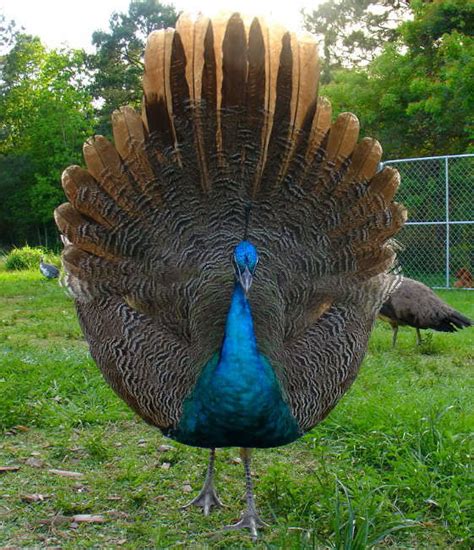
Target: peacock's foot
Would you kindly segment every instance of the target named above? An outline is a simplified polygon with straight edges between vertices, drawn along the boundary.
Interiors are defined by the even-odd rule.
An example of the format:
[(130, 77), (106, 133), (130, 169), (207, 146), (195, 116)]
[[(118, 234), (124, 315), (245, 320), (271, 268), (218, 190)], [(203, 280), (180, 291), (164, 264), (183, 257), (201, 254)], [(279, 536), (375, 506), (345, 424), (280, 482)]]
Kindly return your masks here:
[(255, 510), (246, 510), (242, 515), (241, 519), (236, 524), (225, 526), (223, 530), (232, 530), (249, 529), (253, 541), (257, 540), (258, 534), (258, 528), (268, 527), (268, 524), (264, 522), (260, 518)]
[(191, 501), (185, 505), (180, 508), (182, 509), (186, 509), (192, 506), (196, 506), (202, 508), (205, 516), (209, 515), (212, 507), (220, 508), (224, 506), (218, 497), (213, 485), (205, 485), (202, 489), (198, 496)]

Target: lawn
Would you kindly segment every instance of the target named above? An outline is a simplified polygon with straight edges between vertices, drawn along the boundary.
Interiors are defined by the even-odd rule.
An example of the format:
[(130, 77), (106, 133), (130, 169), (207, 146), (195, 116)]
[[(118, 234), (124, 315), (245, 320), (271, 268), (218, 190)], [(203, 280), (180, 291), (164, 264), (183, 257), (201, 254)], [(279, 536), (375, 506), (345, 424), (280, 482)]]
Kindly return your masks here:
[[(357, 382), (331, 415), (318, 427), (297, 442), (284, 448), (256, 451), (253, 466), (257, 503), (264, 519), (270, 524), (255, 546), (245, 533), (220, 531), (221, 527), (236, 520), (244, 506), (244, 477), (236, 448), (217, 451), (217, 489), (227, 507), (205, 517), (197, 510), (179, 510), (201, 488), (208, 452), (171, 442), (135, 416), (104, 383), (88, 352), (79, 329), (71, 300), (55, 281), (46, 281), (35, 272), (0, 273), (0, 468), (12, 467), (0, 473), (0, 548), (116, 549), (175, 548), (332, 548), (343, 549), (384, 548), (469, 549), (473, 543), (469, 529), (473, 516), (468, 464), (473, 418), (473, 329), (454, 334), (424, 333), (425, 343), (416, 349), (414, 329), (401, 329), (396, 350), (391, 349), (391, 327), (378, 323)], [(446, 290), (439, 295), (467, 315), (474, 318), (474, 292)]]

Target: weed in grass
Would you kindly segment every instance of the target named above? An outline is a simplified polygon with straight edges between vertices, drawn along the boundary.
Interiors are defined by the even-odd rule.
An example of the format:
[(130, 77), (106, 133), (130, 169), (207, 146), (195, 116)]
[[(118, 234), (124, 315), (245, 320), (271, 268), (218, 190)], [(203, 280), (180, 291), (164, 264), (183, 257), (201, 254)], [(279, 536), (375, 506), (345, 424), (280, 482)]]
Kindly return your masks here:
[(335, 550), (361, 550), (372, 547), (400, 529), (416, 526), (416, 523), (409, 520), (399, 521), (394, 520), (391, 525), (378, 525), (379, 512), (383, 504), (383, 492), (386, 487), (379, 487), (362, 494), (362, 499), (357, 504), (357, 509), (353, 505), (354, 497), (350, 493), (348, 488), (340, 481), (336, 479), (334, 522), (334, 542), (329, 546)]
[(85, 448), (91, 458), (99, 462), (104, 462), (111, 458), (112, 451), (109, 447), (105, 445), (103, 441), (102, 434), (96, 434), (89, 438), (88, 438), (85, 444)]
[(419, 345), (419, 350), (421, 354), (428, 355), (433, 355), (439, 353), (440, 349), (436, 349), (433, 338), (433, 332), (425, 332)]

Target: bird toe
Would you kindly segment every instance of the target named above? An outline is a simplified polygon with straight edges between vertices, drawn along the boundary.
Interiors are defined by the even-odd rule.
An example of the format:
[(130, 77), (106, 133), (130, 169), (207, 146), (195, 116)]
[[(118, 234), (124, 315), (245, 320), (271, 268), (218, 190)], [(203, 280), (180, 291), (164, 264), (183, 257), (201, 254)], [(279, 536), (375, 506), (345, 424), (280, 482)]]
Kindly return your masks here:
[(208, 516), (212, 510), (212, 508), (221, 508), (224, 506), (217, 495), (216, 490), (212, 487), (205, 487), (199, 494), (199, 495), (189, 502), (181, 507), (182, 510), (190, 508), (192, 506), (194, 506), (202, 508), (204, 515)]

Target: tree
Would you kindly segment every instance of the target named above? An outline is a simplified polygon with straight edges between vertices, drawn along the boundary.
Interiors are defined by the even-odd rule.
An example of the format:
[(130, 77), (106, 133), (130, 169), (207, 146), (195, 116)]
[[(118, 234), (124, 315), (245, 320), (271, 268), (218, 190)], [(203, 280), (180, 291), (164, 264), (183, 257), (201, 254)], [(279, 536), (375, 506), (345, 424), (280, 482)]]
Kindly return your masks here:
[(143, 72), (143, 56), (146, 39), (149, 33), (157, 29), (174, 26), (177, 18), (177, 14), (174, 7), (162, 4), (156, 0), (132, 0), (129, 6), (128, 13), (113, 13), (110, 19), (108, 32), (98, 31), (93, 34), (92, 41), (96, 48), (96, 53), (90, 56), (88, 61), (90, 67), (94, 72), (94, 76), (91, 91), (96, 101), (100, 106), (98, 112), (100, 119), (99, 132), (110, 136), (110, 115), (113, 111), (121, 106), (129, 104), (136, 106), (140, 104), (142, 95), (141, 80)]
[[(0, 134), (2, 138), (0, 145), (0, 200), (3, 226), (1, 232), (3, 241), (17, 242), (23, 240), (34, 242), (51, 240), (55, 233), (53, 226), (53, 209), (65, 199), (60, 184), (61, 171), (73, 162), (80, 162), (80, 151), (82, 143), (93, 131), (94, 125), (92, 99), (86, 90), (87, 75), (85, 69), (83, 51), (47, 50), (36, 37), (18, 33), (12, 50), (4, 57), (0, 75)], [(41, 237), (37, 236), (41, 228)]]
[(7, 20), (4, 14), (0, 13), (0, 51), (12, 45), (17, 34), (19, 32), (14, 21), (12, 20)]
[(361, 119), (363, 132), (381, 140), (388, 158), (463, 153), (472, 148), (474, 132), (474, 5), (460, 0), (443, 0), (433, 3), (412, 2), (415, 19), (403, 23), (398, 30), (400, 38), (397, 42), (386, 45), (382, 53), (365, 69), (355, 71), (343, 70), (336, 71), (332, 82), (322, 88), (322, 93), (330, 97), (336, 110), (354, 110)]
[(395, 40), (397, 36), (396, 28), (402, 19), (409, 15), (409, 4), (407, 0), (328, 0), (311, 12), (303, 11), (305, 28), (319, 37), (323, 56), (322, 82), (327, 83), (331, 80), (333, 71), (339, 68), (367, 65), (380, 51), (384, 44)]

